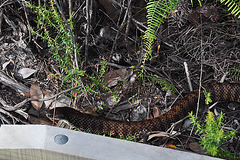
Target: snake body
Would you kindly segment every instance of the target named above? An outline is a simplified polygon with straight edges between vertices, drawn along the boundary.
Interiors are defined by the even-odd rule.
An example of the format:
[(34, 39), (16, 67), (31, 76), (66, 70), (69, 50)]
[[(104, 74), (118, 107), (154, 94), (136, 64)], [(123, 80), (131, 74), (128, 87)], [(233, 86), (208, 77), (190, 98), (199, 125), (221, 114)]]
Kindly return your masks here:
[[(176, 103), (169, 111), (162, 115), (158, 117), (141, 121), (128, 122), (124, 121), (118, 121), (110, 120), (82, 113), (72, 108), (68, 107), (61, 107), (57, 108), (57, 111), (64, 115), (65, 119), (66, 119), (77, 128), (94, 133), (102, 134), (103, 133), (108, 135), (123, 136), (125, 137), (130, 136), (137, 134), (142, 131), (165, 131), (170, 127), (172, 123), (176, 122), (187, 116), (190, 111), (196, 111), (197, 104), (199, 95), (199, 90), (194, 90), (188, 94)], [(240, 102), (240, 83), (215, 83), (205, 88), (206, 92), (210, 93), (210, 97), (213, 102), (220, 101), (231, 101)], [(204, 103), (205, 96), (201, 90), (200, 95), (200, 107), (202, 107)]]

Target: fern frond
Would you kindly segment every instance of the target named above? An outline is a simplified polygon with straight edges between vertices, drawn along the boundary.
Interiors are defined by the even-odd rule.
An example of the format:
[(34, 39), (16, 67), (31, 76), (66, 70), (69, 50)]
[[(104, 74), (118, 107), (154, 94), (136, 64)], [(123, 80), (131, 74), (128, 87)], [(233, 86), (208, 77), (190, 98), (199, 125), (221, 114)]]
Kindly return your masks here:
[[(198, 0), (199, 5), (202, 6), (202, 5), (201, 1), (203, 0)], [(191, 0), (191, 4), (193, 7), (193, 0)]]
[(172, 93), (176, 93), (176, 90), (173, 85), (169, 82), (160, 77), (161, 76), (155, 75), (151, 75), (152, 79), (153, 77), (152, 81), (158, 84), (166, 91), (170, 90)]
[(160, 26), (163, 22), (164, 24), (163, 18), (166, 18), (168, 14), (172, 11), (176, 9), (178, 2), (178, 0), (161, 0), (153, 1), (155, 0), (150, 0), (147, 5), (146, 10), (147, 8), (147, 22), (148, 26), (143, 37), (143, 43), (142, 48), (143, 46), (144, 55), (142, 63), (142, 65), (144, 65), (146, 60), (149, 59), (150, 59), (151, 55), (152, 46), (155, 40), (157, 39), (156, 34), (157, 30)]
[(237, 17), (237, 15), (239, 19), (240, 17), (239, 13), (240, 15), (240, 4), (235, 2), (236, 1), (230, 0), (220, 0), (221, 3), (225, 3), (223, 4), (226, 5), (228, 9), (228, 11), (231, 11), (231, 15), (232, 14)]
[(236, 63), (238, 62), (234, 63), (228, 67), (231, 67), (228, 69), (227, 70), (229, 77), (230, 78), (231, 78), (235, 81), (236, 81), (240, 82), (240, 63)]

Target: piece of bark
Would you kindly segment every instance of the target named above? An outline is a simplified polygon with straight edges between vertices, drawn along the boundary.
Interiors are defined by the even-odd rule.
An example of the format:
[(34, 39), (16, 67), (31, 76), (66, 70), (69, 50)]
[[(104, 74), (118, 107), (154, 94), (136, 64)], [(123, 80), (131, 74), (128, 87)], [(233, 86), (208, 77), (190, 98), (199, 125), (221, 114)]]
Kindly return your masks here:
[(10, 78), (1, 71), (0, 72), (0, 83), (2, 83), (2, 84), (11, 88), (15, 90), (20, 93), (25, 93), (30, 92), (30, 89), (26, 86), (18, 82), (17, 82)]

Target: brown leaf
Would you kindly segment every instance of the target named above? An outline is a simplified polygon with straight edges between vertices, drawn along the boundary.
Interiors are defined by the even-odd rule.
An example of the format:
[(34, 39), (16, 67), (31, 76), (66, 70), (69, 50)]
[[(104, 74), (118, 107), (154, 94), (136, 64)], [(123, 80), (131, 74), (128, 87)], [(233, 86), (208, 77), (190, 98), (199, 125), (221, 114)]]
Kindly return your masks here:
[[(47, 98), (52, 97), (54, 94), (54, 92), (42, 91), (44, 96), (44, 99)], [(55, 99), (50, 99), (45, 101), (44, 101), (45, 107), (48, 108), (50, 107), (52, 103)]]
[(189, 12), (187, 18), (189, 22), (197, 27), (199, 23), (200, 19), (199, 17), (199, 13), (195, 11), (194, 11), (190, 13)]
[(51, 93), (50, 91), (42, 90), (43, 96), (47, 95)]
[(199, 143), (195, 142), (192, 142), (188, 144), (190, 149), (195, 152), (198, 153), (203, 154), (204, 152), (202, 145), (201, 147)]
[(32, 124), (39, 124), (48, 125), (52, 126), (53, 124), (53, 123), (42, 118), (35, 117), (31, 115), (29, 115), (29, 122)]
[(107, 87), (112, 87), (117, 85), (118, 81), (124, 81), (128, 79), (133, 73), (133, 69), (129, 69), (123, 68), (122, 69), (114, 70), (112, 70), (105, 74), (107, 75), (104, 76), (104, 81), (107, 83), (105, 84), (109, 86)]
[(155, 105), (154, 104), (153, 111), (153, 116), (154, 118), (157, 117), (161, 115), (161, 112), (159, 108)]
[[(148, 141), (152, 139), (158, 137), (156, 138), (161, 137), (168, 137), (174, 139), (176, 139), (168, 135), (168, 133), (164, 132), (159, 132), (161, 133), (157, 133), (149, 135), (148, 139), (146, 140)], [(142, 143), (143, 141), (143, 139), (142, 139), (139, 141), (138, 142)]]
[[(39, 82), (34, 82), (31, 87), (30, 90), (30, 94), (31, 98), (38, 99), (43, 99), (43, 94), (38, 83)], [(37, 110), (41, 110), (40, 109), (42, 106), (43, 102), (31, 101), (32, 106)]]

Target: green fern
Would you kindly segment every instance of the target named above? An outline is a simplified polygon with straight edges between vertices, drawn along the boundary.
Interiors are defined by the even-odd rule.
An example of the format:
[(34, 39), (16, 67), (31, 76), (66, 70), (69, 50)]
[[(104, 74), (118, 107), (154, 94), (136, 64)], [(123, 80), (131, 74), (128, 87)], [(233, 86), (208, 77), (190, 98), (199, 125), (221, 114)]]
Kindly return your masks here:
[(229, 12), (230, 11), (232, 12), (230, 13), (237, 17), (237, 15), (239, 19), (240, 17), (239, 13), (240, 15), (240, 6), (239, 2), (236, 2), (232, 0), (220, 0), (220, 2), (225, 4), (227, 7)]
[[(156, 33), (161, 24), (164, 23), (163, 19), (167, 17), (168, 14), (172, 11), (176, 10), (177, 6), (178, 6), (179, 0), (149, 0), (149, 1), (146, 8), (147, 10), (147, 23), (148, 25), (144, 35), (142, 39), (143, 39), (142, 48), (144, 52), (144, 54), (140, 68), (144, 68), (144, 67), (146, 60), (151, 59), (152, 46), (157, 38)], [(240, 17), (240, 4), (238, 0), (220, 0), (220, 2), (225, 4), (226, 5), (228, 9), (234, 16), (238, 16), (239, 19)], [(202, 1), (204, 0), (198, 0), (199, 5), (202, 6)], [(191, 4), (193, 5), (193, 0), (191, 0)], [(143, 73), (143, 72), (144, 71), (140, 72)]]
[(176, 93), (176, 90), (173, 85), (159, 76), (155, 74), (150, 76), (152, 77), (152, 82), (160, 85), (162, 88), (163, 89), (166, 91), (170, 90), (172, 93)]
[[(203, 0), (198, 0), (200, 6), (202, 6), (201, 1)], [(191, 4), (193, 7), (193, 0), (191, 0)]]
[[(147, 10), (147, 22), (148, 26), (143, 37), (143, 43), (142, 47), (144, 52), (144, 56), (142, 62), (142, 68), (145, 64), (145, 61), (152, 58), (151, 57), (152, 45), (157, 38), (156, 36), (156, 32), (157, 30), (163, 22), (163, 18), (166, 18), (170, 11), (174, 11), (177, 7), (179, 0), (149, 0), (149, 1), (146, 8)], [(240, 17), (240, 4), (238, 0), (220, 0), (220, 2), (225, 4), (226, 5), (228, 9), (234, 16), (238, 16), (239, 19)], [(204, 0), (198, 0), (200, 6), (203, 4), (200, 2)], [(193, 5), (193, 0), (191, 0), (191, 4)]]
[(142, 62), (142, 66), (144, 66), (145, 62), (147, 59), (151, 59), (151, 54), (152, 46), (157, 37), (156, 38), (156, 34), (157, 30), (164, 21), (163, 20), (164, 17), (165, 19), (170, 12), (170, 11), (174, 11), (176, 9), (178, 2), (178, 0), (157, 0), (159, 1), (150, 0), (147, 5), (146, 10), (147, 8), (147, 22), (148, 26), (143, 37), (143, 43), (142, 48), (143, 46), (144, 56)]
[[(172, 11), (176, 10), (179, 0), (149, 0), (149, 1), (146, 8), (147, 10), (147, 22), (148, 26), (143, 37), (142, 50), (143, 48), (144, 54), (140, 68), (141, 68), (140, 75), (144, 76), (144, 67), (146, 60), (151, 59), (152, 55), (151, 56), (152, 48), (153, 44), (157, 38), (156, 33), (161, 24), (164, 23), (163, 19), (167, 17), (170, 13)], [(172, 91), (174, 87), (169, 83), (165, 81), (160, 77), (158, 77), (150, 76), (153, 78), (159, 83), (166, 89), (171, 89)]]
[(229, 72), (229, 74), (228, 74), (230, 78), (231, 78), (235, 81), (239, 81), (240, 83), (240, 63), (234, 63), (228, 67), (230, 68), (225, 71)]

